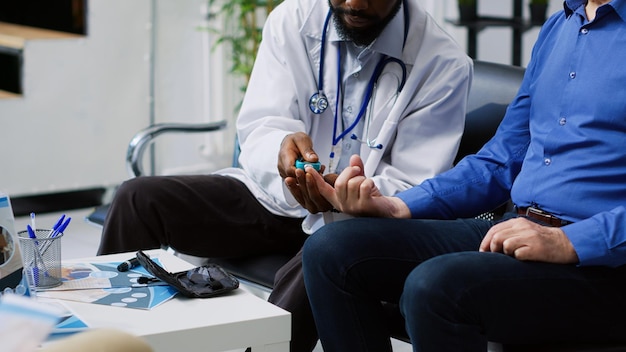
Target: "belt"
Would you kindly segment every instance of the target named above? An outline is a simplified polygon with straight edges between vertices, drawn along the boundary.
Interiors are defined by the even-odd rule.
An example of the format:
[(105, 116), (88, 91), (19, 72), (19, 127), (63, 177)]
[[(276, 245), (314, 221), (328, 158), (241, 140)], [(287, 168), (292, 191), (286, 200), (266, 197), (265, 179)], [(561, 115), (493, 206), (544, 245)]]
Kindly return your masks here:
[(537, 208), (531, 207), (516, 207), (518, 215), (532, 219), (538, 220), (544, 223), (554, 227), (559, 227), (567, 225), (573, 223), (570, 221), (564, 220), (557, 217), (547, 212)]

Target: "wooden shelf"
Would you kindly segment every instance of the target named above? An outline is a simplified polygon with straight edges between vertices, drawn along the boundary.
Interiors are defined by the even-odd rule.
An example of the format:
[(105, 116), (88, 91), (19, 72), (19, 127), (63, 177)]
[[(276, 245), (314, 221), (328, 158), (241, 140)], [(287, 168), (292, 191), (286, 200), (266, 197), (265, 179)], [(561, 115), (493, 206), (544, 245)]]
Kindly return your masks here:
[(4, 22), (0, 22), (0, 46), (19, 50), (23, 49), (24, 44), (27, 40), (40, 39), (54, 39), (77, 38), (83, 37), (84, 36), (75, 34), (26, 26), (18, 25)]
[(9, 99), (14, 99), (22, 97), (20, 96), (22, 95), (18, 94), (1, 90), (0, 91), (0, 100)]

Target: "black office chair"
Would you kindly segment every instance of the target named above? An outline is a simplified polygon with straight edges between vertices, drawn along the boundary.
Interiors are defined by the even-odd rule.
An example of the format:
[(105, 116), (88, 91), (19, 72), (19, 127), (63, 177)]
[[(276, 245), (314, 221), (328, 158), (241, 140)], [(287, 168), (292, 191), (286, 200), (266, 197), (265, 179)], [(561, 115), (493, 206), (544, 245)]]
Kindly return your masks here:
[[(519, 67), (474, 60), (474, 76), (469, 96), (464, 133), (456, 158), (456, 162), (466, 155), (476, 153), (494, 134), (509, 104), (515, 96), (520, 86), (525, 69)], [(273, 287), (275, 274), (291, 257), (287, 255), (262, 255), (242, 258), (210, 258), (211, 262), (217, 263), (243, 281), (265, 289), (269, 292)], [(145, 149), (157, 136), (167, 133), (190, 133), (214, 131), (222, 129), (226, 126), (225, 122), (199, 124), (165, 124), (152, 126), (140, 132), (134, 137), (129, 145), (126, 162), (132, 176), (144, 175), (141, 164)], [(495, 345), (498, 350), (505, 352), (626, 352), (626, 344), (574, 344), (560, 343), (562, 344), (528, 345)], [(410, 342), (404, 328), (404, 323), (397, 307), (391, 304), (385, 304), (392, 336), (398, 339)], [(104, 205), (97, 208), (88, 218), (92, 222), (103, 224), (109, 205)], [(495, 218), (502, 214), (510, 204), (504, 204), (492, 212), (476, 216)], [(237, 166), (238, 149), (236, 146), (232, 165)]]

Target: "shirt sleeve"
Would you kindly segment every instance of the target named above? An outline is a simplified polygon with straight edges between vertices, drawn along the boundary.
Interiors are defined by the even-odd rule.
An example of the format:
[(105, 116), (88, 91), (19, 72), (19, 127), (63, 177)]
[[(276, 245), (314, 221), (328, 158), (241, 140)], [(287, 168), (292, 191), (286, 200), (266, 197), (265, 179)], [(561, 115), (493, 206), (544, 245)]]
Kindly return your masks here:
[(626, 207), (618, 207), (609, 211), (597, 214), (590, 218), (576, 222), (562, 228), (574, 247), (579, 259), (579, 265), (584, 266), (591, 266), (596, 265), (614, 267), (620, 266), (626, 264), (626, 233), (624, 230), (626, 227)]
[(530, 142), (529, 123), (530, 100), (528, 90), (534, 68), (530, 64), (527, 69), (521, 86), (516, 97), (507, 109), (505, 116), (494, 136), (478, 153), (465, 157), (454, 168), (397, 195), (409, 208), (413, 218), (451, 219), (476, 216), (484, 212), (492, 210), (509, 199), (511, 186), (520, 169)]

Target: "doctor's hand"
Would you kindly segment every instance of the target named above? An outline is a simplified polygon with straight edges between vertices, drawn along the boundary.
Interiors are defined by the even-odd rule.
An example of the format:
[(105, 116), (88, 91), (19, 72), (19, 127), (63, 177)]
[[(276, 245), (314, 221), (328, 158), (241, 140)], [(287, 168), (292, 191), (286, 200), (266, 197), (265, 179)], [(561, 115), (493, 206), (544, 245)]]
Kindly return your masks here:
[(489, 230), (481, 243), (479, 250), (483, 252), (499, 252), (513, 257), (519, 260), (528, 261), (536, 261), (561, 264), (575, 264), (580, 261), (572, 244), (561, 228), (555, 227), (543, 226), (522, 217), (519, 217), (496, 224)]
[[(332, 205), (318, 193), (317, 186), (314, 182), (310, 182), (312, 176), (307, 176), (306, 171), (295, 168), (295, 163), (296, 159), (301, 158), (309, 162), (317, 162), (319, 159), (312, 147), (312, 141), (310, 137), (302, 132), (287, 135), (282, 141), (278, 159), (278, 170), (287, 187), (298, 203), (311, 213), (315, 213), (327, 211), (332, 209)], [(323, 176), (331, 186), (338, 175), (334, 174)], [(326, 168), (322, 164), (320, 171), (320, 176)]]
[(311, 138), (305, 132), (296, 132), (286, 136), (281, 143), (278, 158), (278, 165), (277, 165), (280, 176), (284, 179), (296, 176), (296, 170), (295, 163), (298, 158), (302, 158), (306, 161), (311, 162), (316, 162), (320, 160), (313, 148), (313, 143)]
[(410, 218), (410, 212), (407, 206), (403, 201), (396, 197), (383, 196), (378, 189), (372, 179), (364, 177), (364, 165), (361, 158), (357, 155), (353, 155), (350, 159), (350, 166), (344, 169), (334, 182), (334, 187), (326, 183), (325, 180), (310, 167), (306, 168), (307, 176), (311, 176), (317, 185), (320, 194), (338, 210), (345, 213), (355, 216), (370, 216), (396, 218)]

